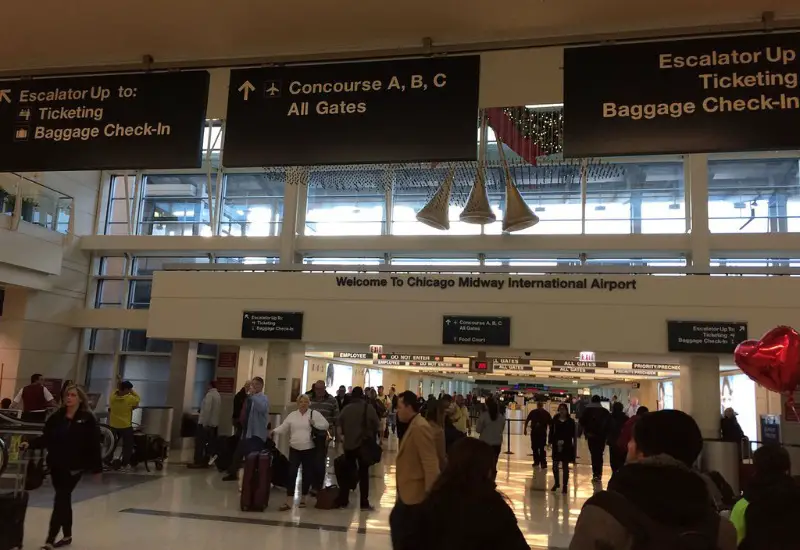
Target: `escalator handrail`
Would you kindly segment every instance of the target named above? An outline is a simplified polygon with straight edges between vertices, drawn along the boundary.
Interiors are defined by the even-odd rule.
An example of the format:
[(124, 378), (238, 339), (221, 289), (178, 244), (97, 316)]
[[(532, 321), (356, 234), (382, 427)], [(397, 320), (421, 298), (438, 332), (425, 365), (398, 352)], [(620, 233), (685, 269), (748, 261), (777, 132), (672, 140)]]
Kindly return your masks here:
[[(13, 418), (6, 415), (0, 412), (0, 421), (3, 421), (15, 426), (23, 428), (43, 429), (45, 424), (44, 423), (30, 422), (23, 421), (17, 418)], [(39, 412), (38, 410), (33, 412)]]

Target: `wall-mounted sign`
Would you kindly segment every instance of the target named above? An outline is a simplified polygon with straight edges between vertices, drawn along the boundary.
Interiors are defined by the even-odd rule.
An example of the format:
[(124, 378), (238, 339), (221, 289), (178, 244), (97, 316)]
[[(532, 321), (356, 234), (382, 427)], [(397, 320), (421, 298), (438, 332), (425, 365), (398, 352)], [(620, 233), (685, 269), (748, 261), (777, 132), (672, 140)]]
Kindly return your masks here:
[(218, 356), (218, 368), (223, 369), (236, 369), (238, 365), (238, 352), (220, 352)]
[(373, 353), (359, 352), (334, 352), (333, 356), (334, 358), (351, 359), (373, 359)]
[(386, 277), (371, 275), (353, 275), (335, 277), (337, 287), (372, 289), (390, 288), (409, 288), (422, 291), (427, 290), (469, 289), (476, 290), (545, 290), (585, 290), (611, 292), (616, 291), (629, 291), (637, 289), (637, 280), (629, 277), (621, 278), (576, 278), (515, 276), (503, 277), (477, 276), (397, 275)]
[(631, 368), (635, 370), (665, 371), (680, 371), (680, 365), (676, 364), (666, 364), (644, 363), (632, 363)]
[(442, 356), (426, 355), (398, 354), (378, 354), (377, 359), (382, 360), (412, 361), (433, 361), (440, 362), (444, 359)]
[(462, 316), (443, 316), (443, 333), (442, 344), (461, 345), (510, 346), (511, 317)]
[(733, 352), (738, 344), (747, 339), (747, 323), (741, 322), (687, 321), (667, 321), (668, 337), (668, 351), (673, 352), (717, 353), (721, 354)]
[(303, 319), (303, 312), (276, 312), (254, 311), (243, 311), (241, 338), (251, 339), (274, 339), (297, 340), (302, 339)]
[(586, 361), (564, 360), (553, 360), (552, 363), (553, 366), (578, 367), (581, 368), (606, 368), (609, 366), (608, 362)]
[(798, 80), (800, 68), (800, 33), (771, 33), (755, 35), (614, 45), (566, 49), (564, 56), (564, 154), (568, 157), (587, 157), (650, 154), (794, 149), (800, 148), (800, 135), (793, 130), (800, 122), (800, 91)]
[(416, 161), (475, 160), (477, 153), (477, 127), (480, 56), (449, 57), (232, 70), (229, 89), (224, 164), (229, 167), (402, 162)]
[(202, 141), (208, 95), (209, 75), (208, 71), (187, 71), (183, 72), (111, 75), (0, 81), (0, 171), (66, 171), (71, 170), (196, 168), (201, 166)]
[(596, 369), (595, 368), (579, 366), (554, 366), (550, 368), (551, 372), (582, 373), (586, 373), (591, 374), (595, 373)]

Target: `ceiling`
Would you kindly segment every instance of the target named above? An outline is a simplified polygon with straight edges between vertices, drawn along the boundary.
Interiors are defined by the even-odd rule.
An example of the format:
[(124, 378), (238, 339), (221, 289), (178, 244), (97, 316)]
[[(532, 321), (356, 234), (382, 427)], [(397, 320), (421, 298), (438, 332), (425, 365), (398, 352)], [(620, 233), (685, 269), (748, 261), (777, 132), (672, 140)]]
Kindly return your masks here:
[(260, 58), (415, 48), (420, 46), (424, 37), (432, 38), (434, 46), (519, 40), (536, 40), (546, 43), (567, 42), (590, 35), (644, 31), (651, 35), (663, 34), (671, 29), (760, 23), (762, 12), (774, 11), (779, 22), (800, 16), (800, 1), (794, 0), (611, 0), (510, 0), (500, 3), (477, 0), (409, 0), (391, 3), (359, 0), (271, 2), (255, 0), (171, 0), (79, 1), (41, 0), (33, 7), (23, 2), (4, 2), (3, 19), (8, 22), (0, 36), (0, 71), (24, 72), (39, 69), (139, 63), (147, 53), (160, 63)]

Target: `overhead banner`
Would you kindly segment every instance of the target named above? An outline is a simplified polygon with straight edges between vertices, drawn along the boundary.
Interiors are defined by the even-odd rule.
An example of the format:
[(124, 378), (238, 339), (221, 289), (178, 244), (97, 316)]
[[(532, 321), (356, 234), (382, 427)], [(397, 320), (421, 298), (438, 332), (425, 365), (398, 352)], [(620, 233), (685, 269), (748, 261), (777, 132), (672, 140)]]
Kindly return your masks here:
[(800, 123), (800, 91), (798, 85), (800, 33), (772, 34), (616, 45), (566, 49), (564, 56), (564, 154), (568, 157), (590, 157), (624, 155), (800, 149), (800, 134), (794, 130)]
[(48, 171), (138, 169), (176, 169), (201, 167), (202, 143), (209, 87), (209, 74), (206, 70), (166, 73), (128, 74), (0, 81), (0, 171)]
[(475, 160), (477, 155), (477, 127), (480, 56), (463, 56), (416, 59), (231, 70), (224, 151), (224, 164), (228, 167), (373, 163), (427, 161)]

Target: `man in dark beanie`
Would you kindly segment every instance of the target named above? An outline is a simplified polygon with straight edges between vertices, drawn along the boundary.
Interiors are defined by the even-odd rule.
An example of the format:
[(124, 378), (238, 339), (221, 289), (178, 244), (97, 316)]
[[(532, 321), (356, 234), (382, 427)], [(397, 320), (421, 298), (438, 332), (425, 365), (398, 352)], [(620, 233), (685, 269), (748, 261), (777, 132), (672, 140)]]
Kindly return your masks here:
[(610, 480), (607, 491), (600, 492), (586, 502), (577, 522), (570, 550), (593, 550), (600, 548), (611, 550), (627, 550), (631, 548), (685, 550), (736, 550), (736, 532), (728, 520), (720, 520), (704, 479), (692, 469), (703, 448), (703, 438), (695, 421), (683, 411), (665, 410), (643, 415), (634, 426), (633, 437), (629, 443), (626, 464)]

